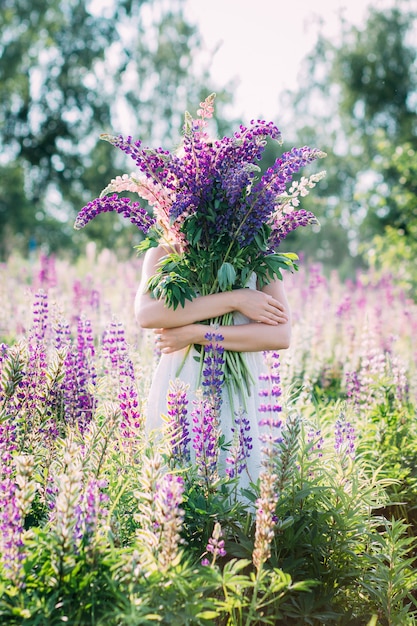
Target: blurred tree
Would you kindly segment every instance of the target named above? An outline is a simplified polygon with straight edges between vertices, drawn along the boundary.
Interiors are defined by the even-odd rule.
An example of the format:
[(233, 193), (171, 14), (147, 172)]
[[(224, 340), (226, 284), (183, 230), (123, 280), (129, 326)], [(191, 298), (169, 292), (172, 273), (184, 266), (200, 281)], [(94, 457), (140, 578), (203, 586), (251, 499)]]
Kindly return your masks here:
[[(381, 132), (378, 147), (378, 157), (373, 160), (373, 169), (381, 182), (370, 192), (365, 191), (365, 200), (376, 216), (381, 212), (383, 216), (390, 215), (390, 222), (384, 217), (385, 224), (383, 233), (374, 235), (370, 244), (362, 245), (361, 251), (368, 262), (375, 270), (392, 274), (411, 297), (417, 298), (417, 268), (415, 260), (417, 256), (417, 151), (415, 142), (407, 142), (392, 149), (392, 145), (385, 133)], [(389, 175), (390, 185), (385, 182)]]
[[(11, 246), (21, 241), (43, 243), (51, 249), (83, 242), (88, 235), (72, 231), (73, 217), (85, 202), (96, 196), (116, 173), (115, 163), (122, 163), (113, 147), (97, 139), (101, 132), (126, 132), (153, 144), (160, 142), (170, 149), (178, 140), (184, 108), (197, 106), (199, 101), (214, 88), (207, 84), (207, 70), (195, 67), (195, 52), (200, 44), (197, 29), (186, 22), (183, 13), (184, 0), (111, 0), (105, 3), (98, 0), (2, 0), (0, 14), (0, 255), (5, 256)], [(111, 245), (120, 241), (121, 224), (115, 224), (116, 216), (103, 216), (99, 226), (89, 229), (89, 233)], [(229, 99), (226, 91), (219, 90), (218, 105)]]
[[(297, 233), (297, 244), (312, 257), (325, 259), (334, 266), (340, 264), (348, 250), (355, 255), (364, 250), (364, 242), (370, 242), (374, 235), (383, 233), (387, 225), (394, 225), (408, 232), (408, 221), (413, 215), (396, 198), (400, 173), (389, 154), (394, 155), (398, 147), (405, 146), (404, 151), (417, 149), (417, 47), (416, 43), (417, 15), (408, 0), (399, 0), (393, 8), (382, 10), (370, 8), (364, 27), (358, 28), (341, 19), (341, 35), (336, 44), (321, 35), (306, 64), (301, 80), (302, 88), (296, 95), (287, 94), (287, 108), (291, 111), (297, 133), (303, 140), (321, 147), (328, 155), (324, 163), (328, 175), (312, 196), (307, 198), (304, 207), (318, 212), (322, 226), (319, 240), (302, 233)], [(416, 204), (417, 199), (410, 184), (409, 190), (415, 196), (411, 203)], [(324, 196), (324, 201), (318, 201), (318, 196)], [(319, 250), (314, 249), (318, 241), (320, 245)]]

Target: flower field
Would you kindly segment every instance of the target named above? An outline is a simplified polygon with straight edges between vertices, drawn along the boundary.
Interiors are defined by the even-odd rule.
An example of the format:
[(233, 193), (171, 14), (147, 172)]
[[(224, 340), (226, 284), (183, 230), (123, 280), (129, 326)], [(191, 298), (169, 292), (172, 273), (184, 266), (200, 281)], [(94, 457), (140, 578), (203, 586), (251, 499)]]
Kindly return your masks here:
[[(415, 570), (417, 543), (417, 307), (390, 279), (365, 272), (342, 284), (335, 273), (326, 277), (318, 266), (284, 277), (293, 316), (292, 348), (279, 354), (265, 353), (265, 407), (279, 412), (285, 427), (265, 451), (263, 480), (241, 496), (235, 478), (205, 474), (180, 452), (168, 419), (165, 436), (147, 439), (143, 423), (146, 396), (158, 355), (153, 346), (153, 334), (140, 330), (134, 321), (133, 302), (141, 271), (141, 259), (122, 262), (107, 250), (97, 255), (90, 246), (85, 257), (74, 263), (42, 255), (28, 262), (13, 256), (0, 269), (0, 460), (0, 624), (52, 625), (56, 624), (126, 626), (157, 624), (176, 625), (405, 626), (417, 623), (417, 576)], [(167, 415), (187, 411), (186, 389), (172, 380)]]

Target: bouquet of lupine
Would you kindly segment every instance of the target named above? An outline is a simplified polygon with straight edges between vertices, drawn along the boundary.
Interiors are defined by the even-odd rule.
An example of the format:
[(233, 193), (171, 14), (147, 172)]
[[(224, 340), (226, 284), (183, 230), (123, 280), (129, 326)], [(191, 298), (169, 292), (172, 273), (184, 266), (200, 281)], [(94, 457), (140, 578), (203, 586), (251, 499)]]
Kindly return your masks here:
[[(296, 254), (279, 252), (279, 243), (295, 228), (318, 222), (314, 214), (299, 208), (299, 199), (307, 194), (326, 173), (320, 172), (294, 182), (293, 177), (301, 168), (326, 155), (319, 150), (306, 147), (294, 148), (278, 157), (273, 165), (261, 176), (259, 164), (268, 138), (281, 142), (280, 130), (271, 122), (252, 121), (248, 127), (242, 126), (230, 137), (214, 140), (210, 138), (207, 128), (213, 114), (215, 94), (211, 94), (200, 106), (195, 119), (186, 111), (183, 144), (176, 152), (143, 147), (141, 141), (135, 141), (130, 137), (102, 135), (102, 137), (127, 154), (135, 161), (138, 172), (113, 179), (99, 197), (83, 208), (77, 216), (75, 228), (81, 228), (97, 215), (104, 212), (116, 211), (138, 226), (146, 237), (138, 247), (140, 253), (163, 242), (168, 249), (148, 287), (155, 298), (163, 298), (167, 306), (174, 309), (195, 297), (247, 286), (250, 277), (255, 273), (260, 288), (273, 278), (282, 278), (282, 269), (296, 270)], [(118, 193), (135, 192), (151, 206), (151, 212)], [(239, 360), (229, 355), (224, 367), (233, 371)], [(233, 315), (215, 321), (225, 325), (233, 323)], [(238, 381), (241, 374), (235, 372), (234, 379)]]

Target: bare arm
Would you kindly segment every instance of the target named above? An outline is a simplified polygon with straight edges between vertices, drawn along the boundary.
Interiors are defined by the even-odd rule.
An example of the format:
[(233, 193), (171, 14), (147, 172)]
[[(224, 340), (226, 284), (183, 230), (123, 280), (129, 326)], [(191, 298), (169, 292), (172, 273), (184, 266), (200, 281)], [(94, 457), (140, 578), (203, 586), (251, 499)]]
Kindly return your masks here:
[[(263, 288), (263, 292), (273, 296), (282, 302), (286, 313), (286, 321), (273, 326), (263, 323), (253, 323), (231, 326), (221, 326), (216, 332), (224, 337), (222, 344), (226, 350), (235, 351), (256, 351), (285, 349), (289, 347), (291, 335), (291, 326), (289, 308), (282, 281), (276, 280)], [(213, 330), (208, 326), (203, 324), (188, 324), (177, 328), (161, 328), (155, 329), (159, 347), (163, 353), (174, 352), (191, 344), (207, 345), (208, 341), (204, 336)]]
[(239, 311), (251, 319), (269, 326), (276, 326), (286, 322), (288, 317), (284, 304), (276, 298), (274, 290), (261, 290), (241, 289), (204, 296), (197, 297), (191, 301), (186, 301), (184, 307), (179, 307), (175, 310), (166, 306), (163, 300), (153, 298), (147, 289), (148, 280), (157, 270), (158, 263), (167, 252), (163, 247), (150, 249), (146, 254), (142, 271), (142, 279), (135, 300), (135, 310), (136, 318), (142, 328), (176, 328), (213, 318), (235, 311)]

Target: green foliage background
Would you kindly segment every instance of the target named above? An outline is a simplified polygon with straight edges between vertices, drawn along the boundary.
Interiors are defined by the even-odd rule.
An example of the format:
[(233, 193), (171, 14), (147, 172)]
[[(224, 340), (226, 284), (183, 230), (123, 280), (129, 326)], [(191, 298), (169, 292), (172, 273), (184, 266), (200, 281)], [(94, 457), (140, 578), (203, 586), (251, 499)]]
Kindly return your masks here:
[[(100, 4), (81, 0), (3, 0), (0, 11), (0, 148), (3, 157), (0, 162), (0, 254), (5, 258), (16, 245), (26, 254), (29, 246), (41, 245), (47, 249), (78, 248), (90, 237), (111, 247), (131, 247), (135, 234), (127, 233), (120, 223), (106, 216), (86, 234), (75, 234), (72, 228), (74, 216), (83, 205), (98, 194), (111, 178), (122, 171), (112, 148), (97, 139), (101, 132), (121, 132), (124, 120), (129, 120), (127, 132), (150, 143), (164, 142), (167, 147), (176, 147), (184, 109), (199, 102), (210, 87), (207, 68), (194, 69), (194, 56), (200, 44), (198, 32), (183, 16), (184, 0), (120, 0), (100, 10)], [(229, 99), (225, 91), (217, 89), (219, 106)]]

